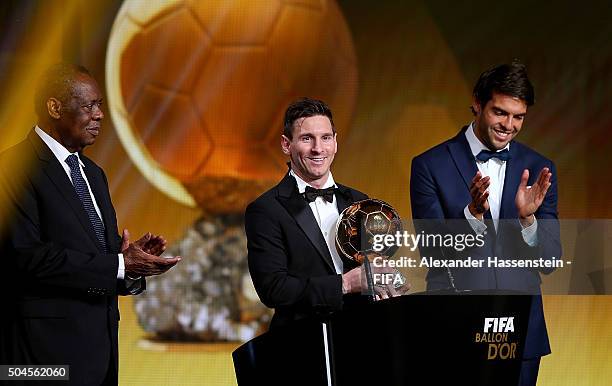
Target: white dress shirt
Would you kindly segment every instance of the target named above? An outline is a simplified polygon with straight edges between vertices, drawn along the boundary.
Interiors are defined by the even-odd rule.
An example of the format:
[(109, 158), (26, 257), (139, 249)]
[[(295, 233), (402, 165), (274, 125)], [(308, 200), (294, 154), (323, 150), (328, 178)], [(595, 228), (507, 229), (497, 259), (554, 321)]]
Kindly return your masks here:
[[(333, 202), (328, 202), (322, 197), (317, 197), (314, 201), (309, 203), (309, 205), (325, 239), (329, 252), (330, 252), (336, 273), (343, 274), (343, 262), (338, 253), (335, 247), (336, 229), (336, 224), (339, 217), (339, 212), (337, 206), (337, 201), (334, 193)], [(305, 192), (306, 186), (313, 186), (307, 183), (291, 170), (289, 173), (296, 179), (299, 193), (302, 194)], [(331, 171), (327, 180), (320, 189), (325, 189), (331, 187), (336, 187)]]
[[(83, 170), (85, 166), (83, 162), (80, 159), (78, 152), (74, 153), (70, 153), (65, 147), (41, 129), (40, 127), (36, 126), (35, 128), (35, 132), (48, 147), (62, 166), (72, 184), (72, 180), (69, 166), (66, 162), (66, 159), (72, 154), (76, 155), (79, 162), (81, 175), (85, 181), (95, 209), (102, 223), (104, 224), (102, 216), (86, 175)], [(121, 252), (118, 256), (118, 263), (119, 261), (117, 279), (123, 280), (125, 276), (125, 267), (123, 255)]]
[[(498, 230), (499, 217), (505, 177), (506, 167), (506, 162), (496, 158), (492, 158), (484, 162), (476, 159), (477, 168), (481, 173), (483, 177), (490, 176), (489, 195), (487, 201), (488, 201), (491, 215), (495, 229)], [(469, 126), (465, 133), (471, 152), (475, 158), (483, 150), (489, 150), (476, 136), (474, 131), (473, 121)], [(534, 216), (534, 222), (530, 226), (522, 228), (522, 235), (524, 240), (528, 245), (533, 246), (537, 245), (537, 221)], [(486, 224), (471, 214), (468, 203), (464, 209), (464, 214), (474, 231), (478, 234), (482, 234), (487, 228)], [(497, 151), (509, 150), (510, 142), (504, 148)]]

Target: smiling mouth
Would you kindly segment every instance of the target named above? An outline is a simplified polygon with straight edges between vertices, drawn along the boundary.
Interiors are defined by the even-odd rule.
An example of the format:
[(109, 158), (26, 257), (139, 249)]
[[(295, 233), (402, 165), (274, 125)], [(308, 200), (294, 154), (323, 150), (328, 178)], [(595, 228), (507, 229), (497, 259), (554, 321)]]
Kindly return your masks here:
[(321, 164), (325, 161), (326, 157), (309, 157), (307, 158), (313, 162), (313, 163), (317, 164)]
[(100, 128), (99, 128), (93, 127), (95, 128), (87, 128), (86, 130), (90, 133), (95, 136), (99, 135)]
[(513, 132), (509, 132), (493, 129), (494, 132), (496, 137), (501, 140), (504, 140), (509, 139), (512, 133)]

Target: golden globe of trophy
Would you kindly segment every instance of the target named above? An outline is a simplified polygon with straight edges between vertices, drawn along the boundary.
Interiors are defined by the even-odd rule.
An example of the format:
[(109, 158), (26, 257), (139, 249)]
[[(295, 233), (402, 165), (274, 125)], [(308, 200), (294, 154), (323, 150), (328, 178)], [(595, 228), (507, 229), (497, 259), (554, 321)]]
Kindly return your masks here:
[(366, 255), (371, 262), (377, 256), (390, 257), (398, 250), (397, 242), (390, 246), (385, 246), (379, 251), (374, 250), (374, 236), (394, 235), (403, 230), (401, 220), (395, 209), (384, 201), (376, 199), (366, 199), (354, 203), (341, 212), (337, 223), (336, 232), (336, 246), (338, 253), (359, 264), (363, 264)]

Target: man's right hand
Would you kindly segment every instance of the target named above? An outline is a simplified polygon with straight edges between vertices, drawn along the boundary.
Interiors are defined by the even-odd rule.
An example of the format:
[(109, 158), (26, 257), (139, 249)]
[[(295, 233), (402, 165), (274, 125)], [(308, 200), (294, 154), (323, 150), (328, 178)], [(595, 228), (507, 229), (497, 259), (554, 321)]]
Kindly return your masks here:
[(361, 284), (362, 272), (362, 266), (351, 269), (351, 270), (343, 274), (342, 275), (342, 288), (343, 294), (361, 292), (362, 288)]
[(129, 243), (129, 231), (123, 230), (122, 252), (124, 259), (125, 269), (126, 275), (135, 277), (140, 276), (149, 276), (162, 274), (174, 266), (181, 260), (180, 256), (169, 258), (161, 257), (147, 253), (141, 248), (143, 244), (138, 242), (134, 243)]
[[(365, 269), (364, 264), (360, 266), (352, 269), (342, 275), (342, 284), (343, 294), (350, 293), (362, 293), (367, 287), (367, 282), (365, 276)], [(391, 284), (382, 286), (380, 285), (375, 285), (374, 290), (377, 300), (384, 299), (391, 297), (400, 296), (407, 292), (411, 287), (410, 283), (405, 282), (403, 286), (396, 288)], [(371, 264), (372, 274), (396, 274), (400, 272), (395, 269), (387, 267), (377, 267)]]
[(468, 209), (473, 216), (482, 221), (485, 212), (489, 210), (490, 207), (487, 199), (489, 195), (488, 189), (490, 184), (490, 177), (483, 177), (479, 170), (474, 177), (471, 184), (470, 188), (470, 192), (472, 200), (468, 206)]

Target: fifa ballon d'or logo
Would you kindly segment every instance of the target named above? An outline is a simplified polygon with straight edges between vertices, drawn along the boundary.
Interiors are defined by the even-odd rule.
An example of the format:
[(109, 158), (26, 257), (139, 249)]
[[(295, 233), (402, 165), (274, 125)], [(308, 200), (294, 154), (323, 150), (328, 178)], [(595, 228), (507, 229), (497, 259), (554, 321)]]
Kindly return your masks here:
[(505, 316), (503, 317), (485, 317), (483, 325), (482, 332), (475, 332), (474, 343), (483, 345), (486, 349), (486, 356), (487, 360), (508, 360), (517, 358), (518, 344), (518, 336), (516, 333), (514, 324), (515, 316)]

